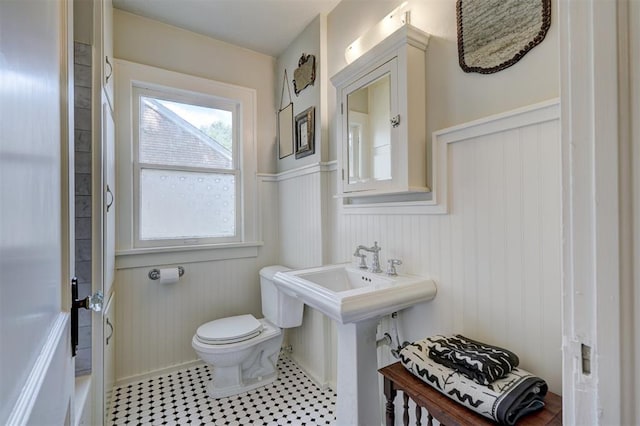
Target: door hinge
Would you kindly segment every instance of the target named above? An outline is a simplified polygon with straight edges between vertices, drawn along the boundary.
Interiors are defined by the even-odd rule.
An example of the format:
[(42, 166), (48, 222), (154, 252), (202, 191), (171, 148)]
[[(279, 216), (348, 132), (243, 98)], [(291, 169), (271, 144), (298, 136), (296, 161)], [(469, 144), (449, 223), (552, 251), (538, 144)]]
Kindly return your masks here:
[(341, 170), (342, 179), (344, 182), (344, 169)]
[(591, 347), (582, 343), (581, 346), (581, 367), (583, 375), (591, 375), (591, 362), (592, 352)]
[(344, 104), (342, 102), (341, 104), (341, 115), (345, 114), (344, 113), (344, 107), (343, 109)]

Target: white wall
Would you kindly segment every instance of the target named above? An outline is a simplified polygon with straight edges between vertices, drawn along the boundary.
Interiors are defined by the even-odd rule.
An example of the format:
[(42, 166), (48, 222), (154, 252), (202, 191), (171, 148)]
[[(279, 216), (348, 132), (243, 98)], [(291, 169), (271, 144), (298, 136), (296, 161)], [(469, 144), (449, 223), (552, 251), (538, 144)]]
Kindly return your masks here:
[[(405, 311), (401, 316), (401, 339), (413, 340), (435, 332), (459, 332), (513, 349), (521, 355), (522, 366), (545, 378), (554, 392), (561, 392), (560, 265), (560, 157), (557, 120), (553, 128), (525, 129), (453, 145), (449, 156), (451, 203), (449, 215), (391, 214), (343, 214), (338, 202), (330, 197), (336, 187), (336, 174), (332, 172), (328, 196), (323, 198), (324, 211), (315, 211), (313, 223), (326, 223), (328, 232), (321, 232), (328, 262), (350, 262), (354, 246), (380, 241), (383, 259), (399, 258), (404, 261), (401, 271), (431, 276), (438, 282), (439, 291), (435, 301)], [(557, 97), (559, 92), (557, 27), (554, 20), (545, 40), (513, 67), (493, 75), (465, 74), (458, 66), (454, 0), (425, 0), (412, 5), (412, 24), (432, 34), (427, 53), (427, 122), (428, 132)], [(344, 48), (398, 5), (400, 1), (379, 1), (363, 3), (355, 0), (343, 0), (327, 17), (327, 46), (328, 72), (331, 76), (344, 67)], [(289, 228), (282, 228), (283, 256), (301, 250), (308, 242)], [(329, 159), (336, 158), (335, 117), (335, 88), (325, 85), (328, 95), (329, 114), (331, 118)], [(290, 206), (281, 190), (281, 209), (288, 209), (298, 202), (292, 199)], [(313, 190), (312, 186), (297, 191)]]
[[(378, 240), (383, 248), (383, 258), (400, 258), (405, 262), (401, 270), (434, 277), (440, 286), (435, 302), (411, 308), (401, 316), (401, 338), (416, 339), (435, 332), (460, 332), (514, 349), (521, 354), (523, 366), (544, 377), (556, 393), (561, 391), (560, 270), (559, 266), (560, 219), (559, 137), (555, 129), (524, 130), (454, 145), (449, 156), (451, 203), (449, 215), (343, 214), (338, 201), (332, 198), (337, 185), (335, 172), (325, 174), (325, 183), (319, 184), (321, 174), (295, 176), (279, 182), (281, 221), (281, 251), (283, 261), (293, 267), (317, 266), (322, 251), (324, 263), (351, 261), (353, 247)], [(557, 30), (554, 23), (545, 40), (516, 65), (497, 74), (486, 76), (466, 74), (458, 68), (455, 20), (455, 0), (415, 2), (412, 8), (412, 23), (432, 34), (427, 53), (427, 122), (429, 133), (438, 129), (556, 97), (558, 93), (557, 54)], [(332, 76), (345, 65), (344, 48), (400, 3), (383, 1), (366, 2), (343, 0), (327, 17), (327, 73)], [(295, 358), (316, 378), (329, 374), (329, 383), (335, 379), (331, 330), (312, 317), (306, 320), (314, 326), (291, 335)], [(330, 121), (330, 160), (336, 157), (335, 116), (335, 88), (325, 83)], [(303, 338), (315, 331), (331, 357), (325, 360), (314, 359), (313, 354), (319, 349), (317, 340)], [(309, 50), (314, 41), (306, 31), (292, 44), (294, 52), (302, 44)]]
[[(315, 154), (298, 159), (295, 158), (295, 132), (294, 136), (294, 154), (278, 160), (278, 171), (280, 172), (319, 162), (328, 157), (328, 135), (327, 131), (328, 121), (325, 89), (327, 78), (326, 44), (324, 40), (326, 36), (326, 15), (318, 15), (305, 29), (287, 48), (278, 58), (275, 85), (276, 91), (274, 104), (276, 111), (288, 104), (289, 94), (284, 83), (284, 73), (286, 69), (291, 97), (294, 107), (294, 125), (295, 123), (295, 116), (310, 107), (315, 107)], [(315, 55), (316, 59), (316, 79), (314, 84), (307, 87), (296, 95), (293, 83), (295, 70), (298, 66), (298, 61), (303, 53)], [(282, 106), (280, 103), (283, 86), (284, 92)]]
[[(258, 173), (259, 223), (263, 245), (247, 257), (231, 259), (210, 260), (193, 251), (190, 261), (178, 261), (178, 254), (164, 253), (157, 255), (147, 255), (142, 264), (129, 256), (117, 256), (116, 265), (115, 291), (118, 295), (116, 345), (116, 380), (122, 381), (197, 360), (197, 356), (191, 347), (191, 339), (197, 327), (204, 322), (227, 316), (250, 313), (261, 318), (259, 282), (259, 268), (279, 262), (278, 190), (277, 185)], [(114, 14), (114, 53), (117, 58), (255, 89), (257, 93), (257, 156), (259, 172), (272, 172), (276, 170), (274, 88), (276, 79), (274, 75), (275, 59), (271, 57), (115, 9)], [(148, 278), (149, 269), (180, 265), (185, 268), (185, 274), (176, 285), (162, 286)], [(236, 249), (242, 257), (256, 249)]]
[[(410, 0), (411, 23), (431, 35), (426, 53), (426, 84), (427, 106), (426, 128), (428, 137), (436, 130), (559, 96), (558, 32), (553, 9), (551, 27), (544, 41), (532, 50), (514, 66), (493, 75), (483, 75), (463, 72), (458, 63), (455, 0)], [(368, 1), (365, 8), (360, 0), (342, 0), (327, 17), (328, 65), (329, 78), (346, 66), (344, 51), (348, 46), (400, 4), (403, 0), (382, 0)], [(335, 88), (328, 84), (328, 111), (330, 122), (329, 160), (337, 158), (336, 130), (335, 125), (338, 121), (334, 119), (336, 102)]]
[[(458, 63), (455, 0), (409, 0), (412, 24), (431, 35), (427, 52), (427, 134), (430, 135), (433, 131), (475, 119), (553, 98), (559, 96), (559, 79), (558, 34), (555, 8), (552, 12), (551, 27), (543, 42), (528, 53), (515, 65), (491, 76), (463, 72)], [(327, 16), (328, 72), (331, 77), (347, 65), (344, 56), (345, 48), (397, 6), (401, 4), (403, 0), (387, 1), (378, 0), (367, 2), (365, 8), (360, 0), (344, 0)], [(335, 102), (335, 89), (329, 87), (330, 115), (335, 111), (330, 102)], [(331, 142), (331, 158), (335, 158), (335, 143)]]
[[(127, 259), (117, 258), (117, 265), (115, 291), (118, 296), (116, 314), (116, 381), (122, 382), (198, 360), (191, 346), (191, 339), (198, 326), (214, 319), (248, 313), (262, 318), (259, 282), (259, 271), (261, 267), (278, 263), (278, 228), (277, 205), (273, 202), (277, 197), (278, 188), (275, 183), (261, 179), (259, 183), (261, 216), (260, 220), (265, 244), (258, 249), (258, 256), (233, 259), (198, 261), (196, 252), (191, 262), (175, 262), (168, 253), (157, 259), (157, 263), (147, 266), (127, 266)], [(184, 266), (185, 274), (175, 285), (163, 285), (148, 278), (148, 271), (153, 268), (179, 266)]]
[[(354, 245), (381, 242), (383, 259), (398, 257), (405, 262), (401, 270), (429, 275), (438, 281), (439, 293), (435, 300), (402, 313), (401, 332), (403, 339), (415, 339), (433, 332), (461, 332), (512, 348), (522, 355), (523, 365), (548, 380), (553, 391), (560, 392), (560, 333), (558, 324), (560, 296), (559, 248), (559, 152), (554, 151), (553, 138), (541, 139), (536, 135), (516, 133), (496, 139), (462, 143), (451, 150), (452, 205), (450, 215), (343, 215), (332, 195), (336, 187), (335, 172), (316, 171), (322, 178), (304, 175), (279, 182), (276, 190), (271, 179), (262, 183), (263, 228), (267, 244), (254, 261), (222, 261), (184, 266), (202, 278), (223, 274), (240, 287), (230, 292), (225, 287), (213, 290), (206, 281), (183, 281), (194, 288), (175, 295), (183, 298), (178, 304), (143, 281), (147, 268), (117, 272), (118, 292), (139, 291), (135, 296), (149, 305), (145, 314), (155, 314), (158, 321), (168, 321), (161, 316), (170, 315), (188, 327), (201, 321), (206, 314), (218, 317), (228, 314), (225, 296), (237, 301), (233, 308), (254, 313), (259, 309), (258, 265), (279, 262), (295, 267), (350, 260)], [(455, 34), (455, 0), (424, 1), (418, 3), (412, 10), (413, 24), (433, 34), (427, 51), (428, 131), (435, 130), (558, 96), (556, 27), (554, 21), (546, 40), (511, 68), (490, 76), (464, 74), (458, 67)], [(287, 170), (307, 163), (278, 164), (274, 141), (276, 112), (283, 72), (274, 72), (274, 59), (116, 10), (115, 17), (115, 55), (120, 58), (258, 88), (259, 171)], [(300, 54), (318, 52), (319, 68), (326, 67), (328, 76), (344, 67), (344, 48), (400, 2), (363, 2), (344, 0), (327, 16), (326, 52), (322, 54), (322, 19), (314, 21), (280, 59), (285, 64), (298, 59)], [(171, 333), (166, 344), (183, 352), (175, 356), (157, 345), (168, 356), (150, 366), (188, 361), (191, 332), (180, 329), (183, 325), (166, 327)], [(329, 134), (331, 149), (326, 159), (335, 158), (335, 91), (326, 81), (317, 95), (313, 86), (305, 90), (318, 108), (328, 107), (332, 125)], [(148, 366), (129, 366), (124, 349), (118, 349), (118, 377), (138, 374)], [(136, 326), (144, 321), (131, 309), (128, 317), (118, 309), (118, 323)], [(316, 360), (317, 376), (322, 376), (331, 365), (330, 360)], [(312, 360), (314, 345), (299, 342), (298, 347)], [(214, 299), (209, 309), (199, 307), (204, 292)], [(279, 194), (281, 215), (270, 200)], [(303, 101), (294, 97), (294, 104), (303, 107)], [(277, 242), (277, 232), (282, 236), (282, 245)], [(307, 161), (318, 163), (322, 156)]]
[(218, 81), (256, 89), (258, 101), (257, 112), (258, 172), (272, 172), (276, 170), (275, 129), (275, 108), (274, 87), (276, 80), (275, 71), (275, 59), (269, 56), (213, 39), (123, 11), (114, 9), (114, 54), (117, 58)]
[[(278, 58), (276, 77), (276, 109), (280, 108), (279, 102), (283, 87), (283, 77), (286, 68), (294, 109), (294, 116), (311, 106), (315, 106), (315, 154), (296, 160), (295, 153), (278, 161), (279, 214), (281, 263), (292, 268), (301, 268), (321, 265), (326, 263), (325, 245), (327, 229), (325, 212), (326, 206), (323, 197), (326, 187), (327, 172), (326, 166), (317, 164), (328, 158), (328, 125), (327, 102), (326, 15), (318, 15)], [(331, 380), (329, 361), (325, 356), (328, 346), (325, 341), (330, 335), (330, 321), (319, 312), (309, 307), (305, 307), (303, 326), (287, 331), (288, 342), (293, 348), (292, 357), (317, 383), (323, 385)], [(316, 82), (296, 95), (293, 86), (294, 72), (303, 53), (316, 55)], [(284, 106), (288, 101), (288, 92), (284, 86)]]
[[(326, 193), (328, 186), (329, 166), (312, 165), (290, 172), (278, 174), (280, 247), (280, 264), (296, 269), (327, 264), (329, 257), (324, 249), (328, 231)], [(288, 342), (293, 348), (292, 357), (320, 386), (334, 381), (330, 369), (331, 357), (325, 355), (334, 354), (335, 347), (327, 344), (327, 340), (331, 338), (331, 320), (315, 309), (305, 306), (302, 326), (288, 331)]]
[(399, 214), (376, 215), (356, 214), (338, 215), (333, 244), (334, 262), (349, 261), (356, 244), (370, 244), (376, 239), (382, 247), (382, 261), (391, 258), (403, 259), (400, 271), (432, 277), (438, 285), (438, 293), (433, 301), (400, 313), (401, 339), (412, 341), (431, 334), (455, 332), (512, 349), (520, 356), (522, 367), (543, 377), (555, 393), (561, 390), (560, 251), (560, 166), (559, 121), (556, 117), (554, 121), (467, 139), (454, 143), (449, 148), (448, 163), (449, 215)]

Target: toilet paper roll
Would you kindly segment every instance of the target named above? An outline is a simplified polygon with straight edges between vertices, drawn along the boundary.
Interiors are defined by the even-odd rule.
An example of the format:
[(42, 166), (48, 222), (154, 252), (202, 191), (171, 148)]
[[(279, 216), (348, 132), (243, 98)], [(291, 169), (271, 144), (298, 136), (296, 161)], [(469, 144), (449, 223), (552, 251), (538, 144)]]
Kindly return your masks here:
[(179, 278), (179, 272), (178, 268), (166, 268), (164, 269), (160, 269), (160, 278), (159, 280), (160, 284), (173, 284), (178, 282)]

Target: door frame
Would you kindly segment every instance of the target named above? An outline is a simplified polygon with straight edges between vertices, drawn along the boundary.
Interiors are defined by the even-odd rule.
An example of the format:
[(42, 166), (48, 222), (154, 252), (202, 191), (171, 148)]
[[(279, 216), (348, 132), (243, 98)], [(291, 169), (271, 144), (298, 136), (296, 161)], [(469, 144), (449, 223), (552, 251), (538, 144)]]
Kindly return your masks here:
[(640, 195), (634, 185), (633, 161), (637, 167), (640, 162), (631, 155), (638, 147), (638, 125), (631, 120), (633, 112), (638, 113), (638, 86), (631, 77), (633, 68), (638, 68), (638, 53), (629, 48), (630, 43), (638, 47), (638, 32), (628, 19), (638, 19), (638, 5), (632, 1), (562, 0), (559, 4), (560, 52), (560, 77), (562, 108), (563, 262), (563, 412), (565, 424), (636, 424), (640, 419), (640, 408), (634, 406), (640, 378), (640, 331), (634, 329), (640, 298), (637, 292), (639, 276), (633, 261), (633, 246), (639, 247), (638, 220), (633, 218), (633, 203), (637, 209)]

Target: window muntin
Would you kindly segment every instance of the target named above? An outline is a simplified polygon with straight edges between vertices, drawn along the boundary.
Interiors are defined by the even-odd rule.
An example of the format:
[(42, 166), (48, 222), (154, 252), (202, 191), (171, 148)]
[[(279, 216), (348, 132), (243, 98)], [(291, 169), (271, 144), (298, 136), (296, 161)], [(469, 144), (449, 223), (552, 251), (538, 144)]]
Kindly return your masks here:
[(238, 103), (231, 100), (174, 91), (134, 87), (134, 116), (134, 150), (136, 203), (134, 227), (136, 235), (135, 245), (139, 247), (204, 244), (241, 241), (240, 189), (241, 171), (239, 158)]

